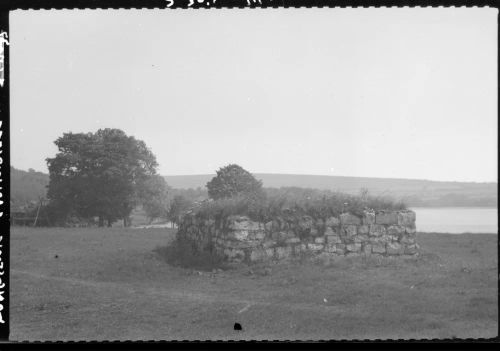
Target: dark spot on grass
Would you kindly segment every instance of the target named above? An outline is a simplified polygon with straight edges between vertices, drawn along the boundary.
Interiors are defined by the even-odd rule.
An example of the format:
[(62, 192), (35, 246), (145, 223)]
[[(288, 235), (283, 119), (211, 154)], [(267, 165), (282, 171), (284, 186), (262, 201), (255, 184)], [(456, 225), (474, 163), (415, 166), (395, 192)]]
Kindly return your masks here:
[(234, 330), (237, 331), (242, 331), (242, 327), (240, 323), (235, 323), (234, 326)]

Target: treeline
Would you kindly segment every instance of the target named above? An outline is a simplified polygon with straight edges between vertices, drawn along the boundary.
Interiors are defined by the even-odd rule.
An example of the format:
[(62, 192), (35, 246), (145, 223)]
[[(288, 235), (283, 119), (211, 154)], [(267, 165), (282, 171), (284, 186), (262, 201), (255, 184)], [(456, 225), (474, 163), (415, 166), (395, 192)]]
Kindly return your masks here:
[[(131, 226), (131, 213), (138, 208), (142, 209), (150, 220), (177, 218), (176, 214), (171, 212), (175, 209), (175, 204), (182, 204), (182, 209), (201, 199), (206, 193), (199, 189), (179, 191), (170, 188), (163, 177), (158, 174), (156, 157), (144, 142), (126, 134), (122, 130), (106, 128), (93, 133), (65, 133), (54, 142), (58, 149), (56, 157), (46, 159), (49, 172), (48, 179), (33, 171), (21, 172), (12, 168), (11, 172), (14, 176), (11, 181), (16, 184), (11, 201), (14, 215), (29, 218), (35, 214), (42, 219), (39, 223), (55, 226), (111, 226), (121, 219), (124, 226)], [(28, 190), (37, 197), (30, 199), (22, 193), (21, 188), (34, 179), (37, 181)]]

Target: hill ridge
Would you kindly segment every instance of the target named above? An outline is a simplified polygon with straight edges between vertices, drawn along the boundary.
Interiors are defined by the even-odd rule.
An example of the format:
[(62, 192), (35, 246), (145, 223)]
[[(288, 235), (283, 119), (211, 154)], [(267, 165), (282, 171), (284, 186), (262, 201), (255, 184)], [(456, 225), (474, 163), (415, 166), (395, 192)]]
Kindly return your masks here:
[[(274, 188), (285, 187), (297, 187), (336, 191), (353, 194), (358, 194), (363, 187), (373, 195), (386, 195), (405, 200), (410, 206), (497, 206), (497, 183), (491, 182), (468, 182), (427, 180), (396, 178), (359, 177), (324, 175), (284, 174), (274, 173), (254, 173), (255, 177), (263, 181), (264, 187)], [(30, 201), (35, 201), (46, 193), (46, 186), (49, 180), (48, 174), (32, 170), (28, 171), (21, 170), (11, 167), (11, 204), (20, 205)], [(200, 174), (196, 175), (177, 175), (163, 176), (171, 187), (179, 189), (195, 189), (199, 187), (205, 188), (206, 183), (216, 174)]]

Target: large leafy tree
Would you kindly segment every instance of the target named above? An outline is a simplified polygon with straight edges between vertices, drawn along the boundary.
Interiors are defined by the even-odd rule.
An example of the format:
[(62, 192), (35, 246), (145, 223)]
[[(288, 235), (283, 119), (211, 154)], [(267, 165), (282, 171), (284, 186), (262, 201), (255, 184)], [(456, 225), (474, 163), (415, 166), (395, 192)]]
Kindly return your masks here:
[(265, 195), (262, 189), (262, 182), (258, 180), (249, 172), (244, 169), (240, 166), (235, 164), (230, 164), (219, 169), (215, 177), (207, 183), (208, 194), (210, 198), (217, 200), (218, 199), (229, 198), (237, 196), (241, 196), (253, 198), (259, 198)]
[(123, 218), (125, 222), (140, 198), (141, 185), (156, 173), (157, 164), (155, 156), (147, 147), (144, 142), (126, 134), (120, 129), (99, 129), (96, 133), (66, 133), (55, 141), (59, 151), (54, 158), (47, 158), (50, 178), (48, 188), (48, 197), (53, 205), (60, 210), (61, 215), (66, 216), (72, 214), (82, 218), (98, 217), (100, 227), (107, 221), (108, 226), (118, 219)]

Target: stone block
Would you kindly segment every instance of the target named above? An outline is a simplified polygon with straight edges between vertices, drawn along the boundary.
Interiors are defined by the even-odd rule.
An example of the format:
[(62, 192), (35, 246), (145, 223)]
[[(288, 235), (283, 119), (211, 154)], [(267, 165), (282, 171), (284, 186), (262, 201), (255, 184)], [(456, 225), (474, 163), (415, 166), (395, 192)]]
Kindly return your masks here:
[(381, 254), (385, 254), (386, 252), (386, 244), (384, 243), (373, 243), (372, 246), (372, 252), (374, 253)]
[(410, 244), (412, 245), (406, 245), (404, 249), (404, 254), (409, 255), (414, 255), (418, 253), (418, 245), (414, 244)]
[(415, 234), (416, 232), (416, 226), (414, 225), (407, 225), (409, 226), (405, 226), (405, 232), (408, 234)]
[(388, 243), (386, 248), (388, 256), (389, 255), (400, 255), (404, 253), (404, 248), (401, 244), (394, 242), (390, 243)]
[(274, 232), (277, 232), (281, 230), (281, 224), (279, 220), (275, 219), (272, 222), (271, 230)]
[(262, 261), (268, 258), (268, 257), (265, 250), (261, 249), (250, 250), (250, 261), (253, 262)]
[(258, 232), (253, 233), (254, 238), (257, 240), (263, 240), (266, 236), (265, 232), (261, 231), (256, 231)]
[(415, 236), (403, 235), (400, 240), (401, 243), (404, 244), (411, 245), (415, 244), (416, 240)]
[(346, 249), (346, 245), (344, 244), (336, 244), (336, 253), (339, 254), (343, 255), (344, 254)]
[(244, 230), (238, 229), (239, 230), (234, 230), (232, 233), (232, 237), (237, 240), (244, 241), (242, 240), (247, 240), (249, 236), (249, 232), (248, 230)]
[(229, 228), (233, 230), (258, 230), (259, 228), (259, 223), (257, 222), (251, 221), (248, 217), (244, 216), (231, 216), (228, 218), (229, 224)]
[(387, 234), (392, 235), (398, 236), (404, 233), (405, 232), (405, 228), (404, 226), (396, 225), (389, 225), (387, 229)]
[(271, 236), (270, 234), (272, 240), (277, 241), (279, 240), (280, 236), (279, 232), (273, 232), (275, 231), (271, 232)]
[(324, 247), (324, 245), (322, 244), (308, 243), (307, 246), (308, 249), (314, 252), (321, 251)]
[(277, 233), (277, 239), (274, 240), (277, 240), (279, 242), (284, 242), (288, 239), (290, 239), (294, 237), (293, 233), (286, 232), (282, 231), (281, 231)]
[(349, 213), (344, 213), (340, 215), (340, 223), (343, 225), (357, 225), (361, 224), (361, 219), (358, 217)]
[(265, 251), (267, 258), (270, 259), (274, 257), (275, 252), (274, 248), (266, 248)]
[(300, 254), (298, 253), (303, 252), (307, 250), (307, 248), (305, 244), (298, 244), (300, 245), (295, 245), (293, 248), (293, 250), (295, 254)]
[(302, 252), (301, 248), (301, 244), (297, 244), (299, 245), (293, 245), (292, 248), (293, 254), (298, 255), (296, 254), (300, 254), (300, 252)]
[(387, 225), (398, 224), (398, 213), (393, 211), (381, 211), (376, 213), (375, 218), (375, 224), (385, 224)]
[(310, 229), (310, 235), (313, 236), (318, 236), (322, 234), (315, 228), (311, 228), (313, 229)]
[(276, 259), (285, 259), (291, 256), (292, 252), (292, 247), (288, 246), (282, 246), (275, 248)]
[(338, 250), (337, 249), (335, 244), (327, 244), (325, 247), (325, 251), (329, 252), (330, 253), (334, 253)]
[(239, 259), (244, 260), (242, 259), (246, 256), (245, 255), (243, 250), (235, 249), (225, 249), (224, 251), (224, 255), (228, 257), (231, 260), (235, 259)]
[(362, 252), (367, 255), (371, 254), (372, 250), (372, 245), (370, 244), (364, 244), (362, 248)]
[(400, 225), (404, 226), (408, 226), (415, 225), (416, 217), (416, 213), (412, 211), (408, 210), (409, 211), (400, 211), (397, 213), (398, 223)]
[(369, 241), (369, 237), (366, 235), (357, 235), (354, 237), (354, 241), (355, 243), (359, 243), (368, 242)]
[(326, 219), (325, 224), (328, 227), (337, 227), (340, 223), (340, 222), (339, 218), (335, 217), (330, 217)]
[(298, 225), (301, 230), (305, 230), (313, 228), (314, 225), (313, 218), (309, 216), (304, 216), (299, 220)]
[(363, 225), (368, 225), (375, 224), (375, 212), (373, 211), (363, 211), (362, 222)]
[(336, 235), (335, 229), (334, 231), (331, 227), (327, 227), (325, 230), (324, 234), (325, 236)]
[(350, 244), (346, 245), (346, 250), (349, 252), (359, 252), (361, 249), (362, 245), (359, 243), (353, 243), (355, 244)]
[(239, 240), (228, 240), (225, 242), (225, 246), (229, 248), (238, 249), (250, 248), (258, 246), (261, 242), (260, 241), (250, 240), (241, 241)]
[(271, 230), (272, 232), (273, 225), (273, 221), (268, 221), (270, 222), (265, 223), (264, 227), (266, 231), (270, 232)]
[(342, 225), (341, 230), (341, 234), (342, 236), (351, 237), (355, 236), (357, 233), (357, 226), (355, 225)]
[(325, 238), (323, 237), (316, 237), (314, 241), (317, 244), (324, 244), (325, 242)]
[(388, 243), (389, 242), (399, 242), (400, 240), (400, 236), (398, 235), (387, 235), (387, 236), (389, 239)]
[(376, 224), (372, 224), (369, 228), (369, 232), (370, 236), (381, 236), (386, 234), (386, 230), (385, 226)]
[(363, 235), (369, 234), (369, 226), (367, 225), (361, 225), (357, 227), (357, 233)]
[(300, 242), (300, 239), (293, 237), (295, 238), (289, 238), (285, 240), (285, 243), (288, 244), (295, 244)]
[(327, 243), (332, 244), (342, 243), (341, 242), (341, 240), (339, 236), (335, 235), (331, 235), (326, 237)]
[(370, 242), (373, 243), (381, 243), (385, 245), (387, 243), (392, 241), (392, 240), (391, 236), (385, 235), (378, 237), (370, 237)]
[(263, 242), (262, 246), (265, 248), (275, 247), (274, 246), (278, 243), (274, 240), (268, 240), (264, 242)]

